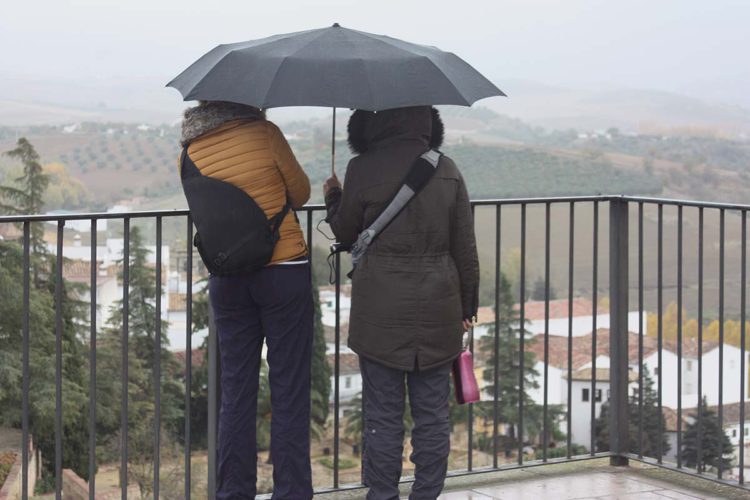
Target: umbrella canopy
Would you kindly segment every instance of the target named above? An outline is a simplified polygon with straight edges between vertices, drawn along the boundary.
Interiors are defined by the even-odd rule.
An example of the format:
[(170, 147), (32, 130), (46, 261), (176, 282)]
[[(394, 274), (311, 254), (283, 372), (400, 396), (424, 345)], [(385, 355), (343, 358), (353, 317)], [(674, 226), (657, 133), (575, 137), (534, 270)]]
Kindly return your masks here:
[(429, 46), (419, 45), (388, 37), (344, 28), (336, 24), (328, 28), (272, 36), (262, 39), (218, 46), (200, 58), (167, 85), (180, 91), (185, 100), (220, 100), (242, 103), (261, 108), (289, 106), (317, 106), (355, 108), (374, 111), (407, 106), (448, 104), (469, 106), (481, 98), (506, 95), (466, 62), (454, 54)]

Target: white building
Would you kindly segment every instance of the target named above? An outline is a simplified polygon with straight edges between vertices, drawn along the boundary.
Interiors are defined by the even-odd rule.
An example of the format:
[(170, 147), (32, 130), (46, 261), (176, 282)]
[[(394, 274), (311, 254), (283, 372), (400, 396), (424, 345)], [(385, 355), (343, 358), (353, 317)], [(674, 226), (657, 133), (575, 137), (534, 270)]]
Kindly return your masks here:
[[(724, 429), (734, 448), (734, 457), (733, 462), (735, 469), (735, 477), (739, 476), (739, 460), (741, 451), (740, 444), (740, 438), (744, 432), (743, 448), (744, 446), (744, 455), (745, 475), (747, 476), (750, 472), (750, 402), (746, 401), (744, 409), (745, 416), (744, 427), (741, 427), (740, 412), (741, 405), (738, 403), (729, 404), (723, 406), (723, 417)], [(711, 407), (711, 410), (718, 413), (718, 407)]]
[[(573, 376), (571, 380), (574, 435), (573, 442), (589, 447), (592, 352), (592, 335), (588, 335), (572, 338), (572, 364)], [(567, 405), (568, 338), (549, 335), (548, 405)], [(683, 419), (698, 405), (698, 341), (692, 338), (682, 340), (682, 399)], [(670, 410), (674, 413), (678, 405), (677, 371), (678, 367), (677, 342), (664, 340), (662, 344), (662, 405), (666, 415)], [(724, 403), (726, 408), (739, 403), (741, 395), (739, 390), (741, 351), (733, 346), (725, 344), (723, 369)], [(703, 392), (710, 404), (718, 403), (719, 348), (715, 342), (703, 341)], [(603, 402), (608, 399), (610, 358), (609, 353), (609, 330), (602, 329), (597, 331), (596, 365), (597, 369), (597, 389), (601, 388), (603, 392)], [(527, 342), (528, 350), (535, 354), (538, 388), (528, 390), (529, 395), (538, 405), (544, 402), (544, 335), (536, 335)], [(651, 337), (643, 337), (643, 352), (644, 366), (653, 380), (653, 390), (658, 390), (659, 371), (658, 358), (658, 339)], [(629, 332), (628, 353), (630, 374), (629, 394), (638, 394), (639, 338), (638, 334)], [(600, 402), (595, 400), (596, 416), (599, 414)], [(588, 404), (588, 410), (581, 412), (579, 406)], [(606, 372), (606, 378), (600, 378), (600, 370)], [(676, 432), (676, 415), (673, 426)], [(750, 427), (750, 411), (748, 417)], [(676, 441), (676, 433), (672, 438)]]
[[(356, 353), (347, 347), (341, 345), (340, 349), (339, 366), (339, 388), (340, 414), (342, 417), (344, 408), (349, 406), (352, 400), (362, 392), (362, 378), (359, 366), (359, 360)], [(331, 372), (330, 382), (331, 384), (331, 403), (334, 399), (335, 375), (333, 369), (335, 362), (335, 345), (332, 343), (327, 343), (326, 353)]]
[[(123, 258), (124, 240), (120, 238), (109, 238), (97, 247), (97, 288), (96, 292), (97, 308), (97, 328), (101, 329), (108, 323), (114, 306), (123, 299), (123, 287), (118, 274), (122, 271), (118, 264)], [(169, 323), (167, 331), (171, 350), (184, 350), (186, 346), (186, 320), (184, 304), (180, 309), (174, 309), (174, 301), (170, 302), (171, 296), (179, 292), (170, 290), (170, 247), (164, 244), (161, 248), (162, 256), (162, 305), (161, 318)], [(90, 270), (91, 256), (91, 246), (81, 244), (80, 237), (76, 237), (73, 245), (65, 245), (62, 250), (67, 262), (64, 269), (64, 275), (67, 280), (84, 284), (89, 288), (91, 284)], [(155, 270), (157, 246), (147, 245), (146, 264)], [(207, 333), (206, 331), (193, 335), (193, 346), (198, 347)], [(86, 302), (90, 302), (90, 288), (79, 297)], [(47, 245), (49, 250), (55, 256), (57, 249), (55, 243)], [(194, 287), (194, 294), (204, 285), (196, 283)], [(177, 286), (181, 290), (187, 289), (184, 282)]]
[[(336, 295), (334, 286), (323, 286), (319, 288), (319, 295), (322, 321), (325, 326), (331, 327), (335, 326), (336, 316)], [(340, 324), (348, 324), (351, 307), (351, 285), (341, 285), (340, 290), (339, 306), (340, 314)]]
[[(596, 380), (593, 394), (591, 388), (593, 370), (589, 366), (573, 372), (571, 380), (571, 442), (589, 448), (591, 443), (591, 409), (593, 401), (596, 419), (600, 416), (602, 404), (609, 400), (610, 393), (610, 368), (596, 368)], [(565, 383), (562, 391), (563, 397), (567, 402), (567, 372), (564, 376)]]

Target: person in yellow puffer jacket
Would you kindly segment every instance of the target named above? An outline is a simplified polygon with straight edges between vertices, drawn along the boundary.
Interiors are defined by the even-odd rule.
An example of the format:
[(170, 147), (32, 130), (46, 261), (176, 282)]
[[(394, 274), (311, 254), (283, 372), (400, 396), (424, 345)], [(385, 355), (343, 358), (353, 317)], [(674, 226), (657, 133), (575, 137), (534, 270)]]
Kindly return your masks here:
[[(296, 215), (292, 209), (284, 216), (271, 260), (267, 266), (251, 273), (225, 276), (210, 276), (209, 294), (217, 329), (221, 362), (221, 406), (219, 428), (217, 499), (255, 498), (257, 477), (256, 418), (262, 347), (266, 341), (272, 399), (271, 445), (274, 467), (274, 498), (313, 498), (309, 452), (310, 434), (310, 377), (313, 331), (313, 305), (308, 250)], [(256, 202), (269, 219), (281, 211), (288, 201), (293, 209), (302, 207), (310, 197), (310, 183), (282, 133), (259, 109), (246, 105), (217, 101), (206, 101), (186, 111), (182, 125), (182, 145), (189, 158), (203, 175), (229, 183), (241, 189)]]

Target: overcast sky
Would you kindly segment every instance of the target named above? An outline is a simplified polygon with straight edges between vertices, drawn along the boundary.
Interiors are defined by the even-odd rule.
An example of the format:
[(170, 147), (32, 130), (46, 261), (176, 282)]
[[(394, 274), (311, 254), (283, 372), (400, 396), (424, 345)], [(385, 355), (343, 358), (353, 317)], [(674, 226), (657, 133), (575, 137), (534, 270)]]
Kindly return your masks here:
[[(247, 0), (2, 0), (0, 7), (0, 75), (4, 77), (110, 85), (116, 82), (134, 90), (146, 87), (176, 96), (176, 91), (160, 87), (199, 56), (217, 44), (258, 38), (274, 34), (328, 26), (335, 21), (351, 28), (398, 37), (455, 52), (501, 86), (504, 79), (528, 79), (551, 85), (594, 86), (659, 89), (730, 102), (740, 102), (750, 85), (750, 65), (747, 53), (750, 43), (750, 0), (541, 0), (441, 1), (379, 0), (375, 1)], [(0, 98), (13, 99), (15, 88), (4, 89), (0, 78)]]

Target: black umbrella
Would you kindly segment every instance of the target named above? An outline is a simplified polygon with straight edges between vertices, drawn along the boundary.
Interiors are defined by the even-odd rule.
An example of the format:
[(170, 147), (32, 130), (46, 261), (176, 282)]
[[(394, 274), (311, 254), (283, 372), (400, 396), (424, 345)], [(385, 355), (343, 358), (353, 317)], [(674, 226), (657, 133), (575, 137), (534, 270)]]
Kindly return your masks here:
[(456, 55), (429, 46), (419, 45), (384, 36), (344, 28), (335, 23), (334, 27), (272, 36), (267, 38), (218, 46), (196, 61), (168, 84), (181, 92), (185, 100), (222, 100), (247, 104), (261, 108), (289, 106), (318, 106), (356, 108), (374, 111), (405, 106), (447, 104), (468, 106), (482, 98), (505, 95), (502, 91)]
[(218, 100), (242, 103), (265, 109), (286, 106), (322, 106), (334, 108), (334, 127), (336, 107), (355, 108), (374, 111), (407, 106), (449, 104), (468, 106), (481, 98), (506, 95), (467, 63), (454, 54), (429, 46), (419, 45), (388, 37), (344, 28), (335, 24), (328, 28), (272, 36), (267, 38), (218, 46), (196, 61), (167, 85), (180, 91), (185, 100)]

